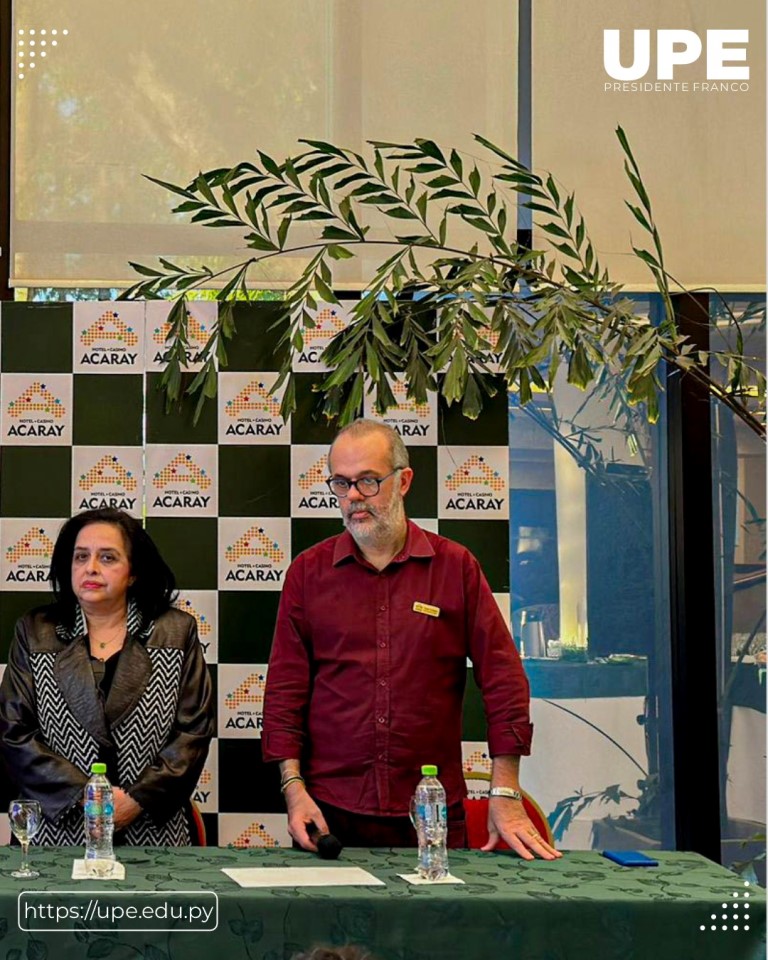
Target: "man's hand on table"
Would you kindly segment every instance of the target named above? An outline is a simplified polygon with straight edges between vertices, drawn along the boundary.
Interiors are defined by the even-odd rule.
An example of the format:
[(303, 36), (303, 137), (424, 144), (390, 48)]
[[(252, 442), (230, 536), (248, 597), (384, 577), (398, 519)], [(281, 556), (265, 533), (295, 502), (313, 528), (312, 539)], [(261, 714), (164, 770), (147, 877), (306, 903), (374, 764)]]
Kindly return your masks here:
[(302, 782), (296, 781), (287, 786), (284, 793), (288, 817), (288, 831), (291, 837), (305, 850), (317, 852), (317, 847), (309, 837), (307, 828), (309, 824), (314, 824), (320, 833), (328, 833), (328, 828), (323, 816), (319, 809)]
[(487, 842), (481, 849), (486, 852), (494, 849), (500, 840), (504, 840), (512, 850), (524, 859), (531, 860), (537, 857), (547, 860), (558, 859), (563, 855), (547, 842), (538, 832), (526, 813), (522, 801), (514, 800), (503, 797), (491, 797), (489, 801), (488, 823), (489, 837)]

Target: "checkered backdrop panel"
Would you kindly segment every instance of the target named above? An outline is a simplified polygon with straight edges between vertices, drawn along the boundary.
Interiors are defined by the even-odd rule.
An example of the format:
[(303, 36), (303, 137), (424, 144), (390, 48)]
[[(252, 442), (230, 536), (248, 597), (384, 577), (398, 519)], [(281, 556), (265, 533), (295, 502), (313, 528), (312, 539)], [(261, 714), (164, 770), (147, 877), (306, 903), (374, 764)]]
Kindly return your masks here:
[[(318, 412), (314, 385), (324, 373), (319, 357), (329, 338), (346, 324), (348, 306), (319, 305), (315, 327), (305, 331), (304, 351), (295, 361), (297, 412), (286, 425), (279, 416), (279, 398), (269, 393), (277, 377), (275, 321), (280, 304), (239, 304), (236, 308), (237, 339), (219, 379), (217, 400), (207, 403), (196, 425), (189, 405), (168, 410), (160, 386), (169, 304), (163, 303), (86, 302), (71, 304), (3, 303), (0, 308), (0, 662), (4, 664), (16, 619), (30, 607), (50, 601), (47, 574), (51, 550), (62, 521), (75, 512), (109, 504), (145, 518), (147, 529), (176, 574), (180, 590), (178, 605), (196, 617), (215, 692), (218, 731), (194, 796), (205, 820), (209, 844), (249, 846), (289, 844), (276, 767), (261, 763), (260, 739), (264, 688), (274, 623), (286, 568), (300, 551), (341, 530), (338, 507), (325, 486), (327, 449), (334, 430)], [(472, 423), (433, 398), (421, 406), (407, 400), (403, 384), (392, 384), (400, 405), (382, 419), (398, 430), (408, 447), (416, 478), (408, 498), (408, 514), (425, 527), (463, 543), (477, 555), (505, 616), (509, 610), (509, 559), (506, 395), (502, 388), (486, 406), (480, 419)], [(464, 721), (464, 752), (466, 773), (489, 772), (482, 705), (469, 665)], [(216, 319), (216, 303), (190, 303), (190, 375), (199, 366), (198, 353)]]

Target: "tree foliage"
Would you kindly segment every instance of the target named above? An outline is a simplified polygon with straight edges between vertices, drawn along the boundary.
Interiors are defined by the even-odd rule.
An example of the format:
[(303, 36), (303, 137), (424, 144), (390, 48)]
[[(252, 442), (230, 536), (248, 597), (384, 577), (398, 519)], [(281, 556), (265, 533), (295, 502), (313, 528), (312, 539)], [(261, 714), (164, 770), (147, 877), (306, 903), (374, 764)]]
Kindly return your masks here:
[[(249, 273), (269, 258), (303, 256), (305, 268), (287, 292), (281, 323), (281, 371), (275, 390), (284, 385), (281, 414), (287, 418), (295, 408), (291, 360), (304, 347), (303, 331), (315, 326), (311, 312), (320, 302), (337, 303), (334, 270), (339, 263), (381, 247), (381, 260), (353, 308), (351, 322), (328, 343), (322, 358), (330, 371), (319, 386), (324, 413), (343, 425), (361, 414), (366, 391), (373, 391), (379, 413), (394, 405), (392, 377), (403, 374), (409, 399), (424, 402), (428, 391), (437, 391), (470, 418), (478, 417), (485, 398), (499, 389), (491, 359), (498, 356), (504, 379), (525, 406), (536, 391), (551, 391), (560, 372), (582, 391), (594, 385), (610, 390), (616, 414), (638, 411), (652, 423), (658, 418), (663, 364), (671, 364), (729, 406), (752, 429), (764, 436), (765, 377), (756, 360), (745, 355), (737, 320), (736, 349), (706, 352), (696, 349), (677, 327), (671, 297), (677, 286), (668, 272), (650, 198), (626, 135), (620, 127), (616, 132), (632, 197), (626, 203), (645, 240), (631, 246), (653, 275), (664, 306), (662, 321), (655, 325), (639, 314), (601, 264), (574, 194), (560, 188), (551, 174), (540, 175), (482, 136), (475, 137), (492, 164), (491, 170), (426, 138), (407, 143), (372, 141), (367, 155), (315, 140), (302, 141), (304, 149), (280, 163), (260, 149), (254, 160), (203, 172), (185, 186), (154, 180), (180, 200), (173, 210), (208, 228), (242, 230), (252, 256), (219, 274), (162, 259), (157, 266), (131, 264), (141, 278), (123, 296), (127, 298), (173, 296), (168, 360), (163, 382), (170, 401), (180, 398), (187, 343), (185, 298), (189, 290), (219, 282), (220, 319), (204, 350), (204, 365), (187, 390), (201, 403), (216, 393), (216, 370), (227, 363), (227, 341), (236, 336), (231, 307), (235, 299), (249, 296)], [(516, 203), (528, 206), (545, 241), (544, 249), (531, 250), (517, 243)], [(377, 240), (371, 229), (372, 212), (392, 225), (392, 236)], [(471, 244), (455, 240), (457, 226), (473, 237)], [(308, 224), (314, 236), (306, 242)]]

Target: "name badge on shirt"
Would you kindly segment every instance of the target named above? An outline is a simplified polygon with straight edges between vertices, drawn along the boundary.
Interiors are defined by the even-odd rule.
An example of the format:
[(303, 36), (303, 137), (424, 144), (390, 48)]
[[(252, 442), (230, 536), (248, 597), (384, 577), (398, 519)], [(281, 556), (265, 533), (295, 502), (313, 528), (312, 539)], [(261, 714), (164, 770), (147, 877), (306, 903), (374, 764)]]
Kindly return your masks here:
[(439, 607), (417, 601), (413, 603), (412, 608), (414, 612), (426, 615), (432, 617), (439, 617), (441, 612)]

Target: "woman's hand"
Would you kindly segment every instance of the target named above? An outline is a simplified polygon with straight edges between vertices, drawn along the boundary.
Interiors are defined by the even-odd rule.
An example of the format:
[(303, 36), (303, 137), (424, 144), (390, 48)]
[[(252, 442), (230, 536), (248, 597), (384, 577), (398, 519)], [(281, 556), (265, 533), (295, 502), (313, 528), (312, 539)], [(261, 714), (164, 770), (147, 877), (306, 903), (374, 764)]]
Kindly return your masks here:
[(126, 828), (143, 812), (143, 808), (128, 794), (120, 788), (115, 787), (113, 790), (114, 812), (114, 822), (115, 830), (122, 830)]

